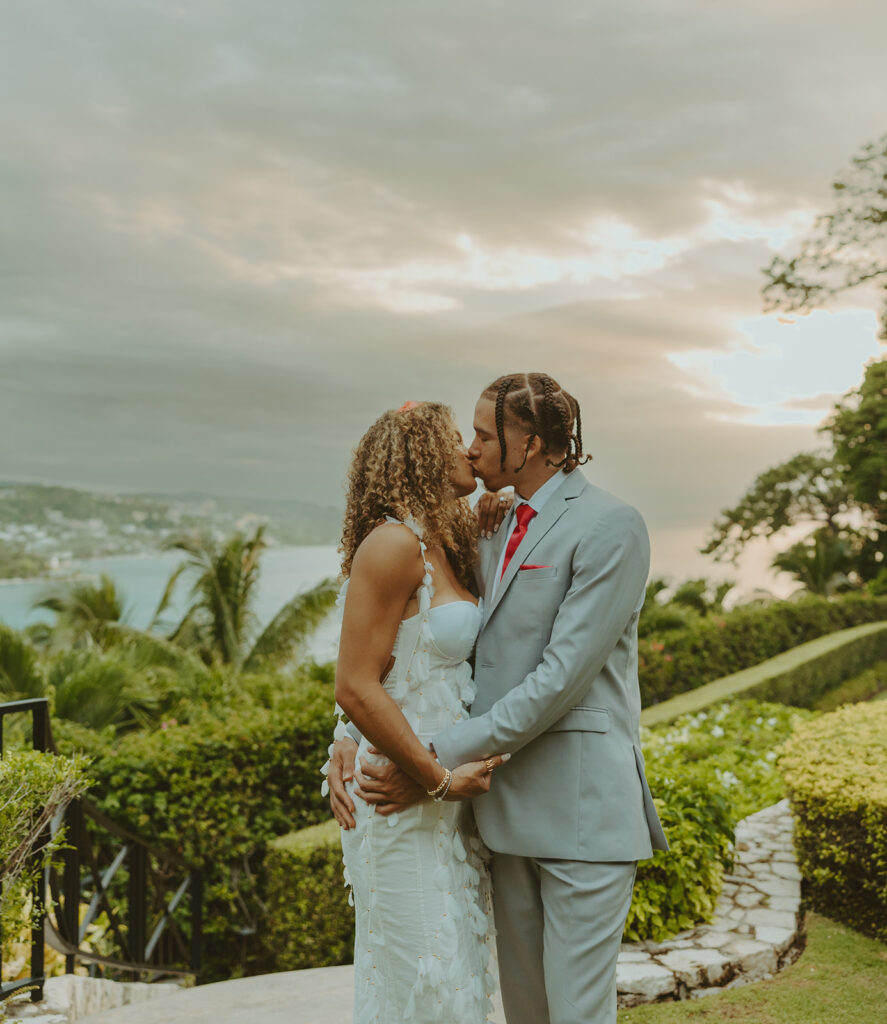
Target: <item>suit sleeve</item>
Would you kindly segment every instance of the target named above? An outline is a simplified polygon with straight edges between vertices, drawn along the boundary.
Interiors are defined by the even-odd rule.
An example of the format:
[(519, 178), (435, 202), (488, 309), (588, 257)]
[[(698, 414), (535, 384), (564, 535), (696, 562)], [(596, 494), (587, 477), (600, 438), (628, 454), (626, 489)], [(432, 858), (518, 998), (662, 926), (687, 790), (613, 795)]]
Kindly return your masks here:
[(554, 619), (550, 638), (538, 666), (482, 715), (455, 724), (433, 737), (434, 748), (441, 763), (449, 768), (493, 754), (517, 751), (560, 719), (586, 693), (592, 680), (599, 674), (630, 621), (641, 606), (649, 570), (649, 540), (642, 517), (631, 506), (624, 506), (610, 511), (581, 541), (574, 552), (571, 583)]

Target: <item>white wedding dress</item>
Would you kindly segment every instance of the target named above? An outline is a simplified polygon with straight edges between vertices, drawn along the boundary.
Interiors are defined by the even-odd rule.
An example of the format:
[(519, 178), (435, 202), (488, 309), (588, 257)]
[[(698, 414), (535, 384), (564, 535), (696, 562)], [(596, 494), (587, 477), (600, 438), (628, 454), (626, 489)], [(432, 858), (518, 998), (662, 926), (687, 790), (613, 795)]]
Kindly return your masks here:
[[(341, 831), (346, 881), (351, 886), (356, 918), (353, 1024), (485, 1024), (492, 1009), (490, 997), (497, 986), (491, 956), (493, 937), (491, 897), (483, 847), (476, 833), (468, 802), (427, 801), (388, 817), (376, 814), (374, 806), (354, 797), (356, 828)], [(408, 521), (407, 525), (418, 536), (426, 571), (418, 591), (419, 613), (401, 622), (392, 653), (396, 662), (382, 683), (422, 742), (429, 742), (435, 733), (466, 716), (475, 691), (468, 661), (480, 626), (482, 611), (470, 601), (455, 601), (431, 608), (433, 592), (432, 572), (420, 526)], [(358, 748), (358, 758), (377, 764), (389, 763), (383, 755), (370, 755), (365, 738)], [(336, 735), (345, 734), (340, 720)]]

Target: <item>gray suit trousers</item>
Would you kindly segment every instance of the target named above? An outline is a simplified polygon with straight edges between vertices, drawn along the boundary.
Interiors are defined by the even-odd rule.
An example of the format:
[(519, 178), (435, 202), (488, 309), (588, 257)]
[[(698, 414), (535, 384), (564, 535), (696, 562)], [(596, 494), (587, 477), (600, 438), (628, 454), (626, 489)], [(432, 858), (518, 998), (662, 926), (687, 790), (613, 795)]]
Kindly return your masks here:
[(625, 921), (630, 905), (637, 862), (591, 862), (532, 858), (494, 852), (492, 863), (494, 905), (501, 987), (508, 1024), (617, 1024), (616, 963)]

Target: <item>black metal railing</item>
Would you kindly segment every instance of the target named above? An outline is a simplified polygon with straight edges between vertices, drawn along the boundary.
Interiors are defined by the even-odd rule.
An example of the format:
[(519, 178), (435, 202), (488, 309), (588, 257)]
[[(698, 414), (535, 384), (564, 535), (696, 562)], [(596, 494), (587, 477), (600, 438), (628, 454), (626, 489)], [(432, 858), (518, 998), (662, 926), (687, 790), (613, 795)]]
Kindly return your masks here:
[[(48, 700), (35, 699), (0, 704), (0, 758), (3, 754), (3, 728), (6, 716), (14, 714), (30, 713), (32, 729), (32, 749), (39, 751), (48, 751), (51, 743)], [(42, 911), (31, 929), (30, 976), (24, 979), (4, 983), (0, 979), (0, 999), (4, 999), (16, 991), (32, 987), (32, 1001), (39, 1001), (42, 997), (45, 973), (43, 917)], [(34, 907), (43, 908), (43, 880), (39, 874), (34, 883), (32, 897)], [(45, 831), (36, 844), (38, 851), (45, 845), (48, 835)], [(2, 945), (0, 945), (0, 972), (2, 972)]]
[[(45, 869), (33, 895), (40, 909), (40, 920), (32, 931), (30, 978), (2, 985), (1, 997), (33, 985), (32, 1000), (41, 999), (44, 976), (44, 942), (65, 956), (66, 972), (71, 974), (77, 961), (89, 964), (90, 973), (104, 976), (133, 975), (153, 979), (163, 976), (198, 976), (201, 967), (203, 886), (202, 875), (175, 854), (147, 843), (101, 812), (87, 797), (79, 797), (49, 825), (53, 835), (63, 823), (66, 827), (65, 848)], [(34, 749), (55, 751), (46, 700), (0, 704), (0, 756), (4, 715), (31, 711)]]

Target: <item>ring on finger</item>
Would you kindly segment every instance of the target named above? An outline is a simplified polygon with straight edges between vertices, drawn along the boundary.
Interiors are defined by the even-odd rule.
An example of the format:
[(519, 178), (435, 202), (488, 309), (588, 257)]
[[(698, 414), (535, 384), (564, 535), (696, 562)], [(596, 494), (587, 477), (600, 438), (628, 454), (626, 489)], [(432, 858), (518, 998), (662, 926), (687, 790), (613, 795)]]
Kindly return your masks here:
[(500, 504), (502, 504), (506, 503), (508, 499), (507, 498), (506, 496), (500, 496), (498, 500)]
[(486, 758), (484, 763), (486, 764), (487, 772), (491, 774), (495, 766), (491, 758)]

